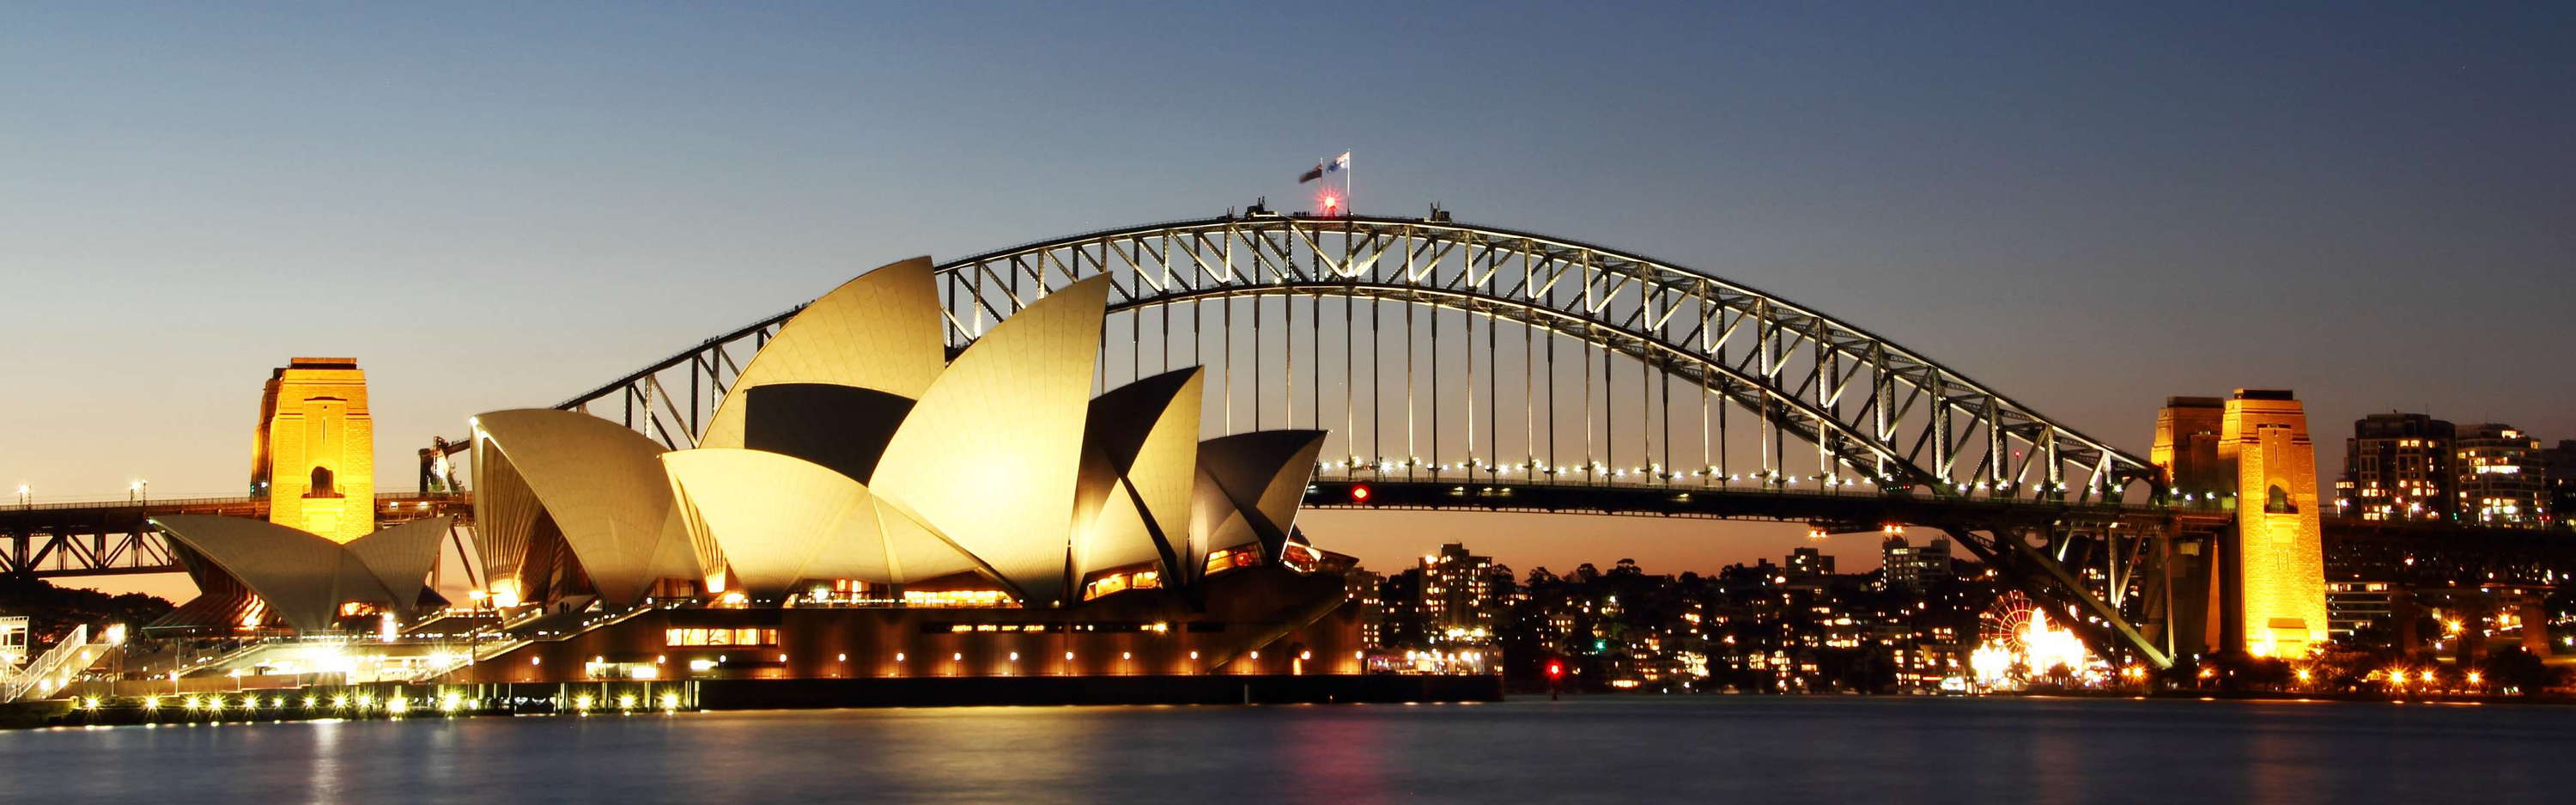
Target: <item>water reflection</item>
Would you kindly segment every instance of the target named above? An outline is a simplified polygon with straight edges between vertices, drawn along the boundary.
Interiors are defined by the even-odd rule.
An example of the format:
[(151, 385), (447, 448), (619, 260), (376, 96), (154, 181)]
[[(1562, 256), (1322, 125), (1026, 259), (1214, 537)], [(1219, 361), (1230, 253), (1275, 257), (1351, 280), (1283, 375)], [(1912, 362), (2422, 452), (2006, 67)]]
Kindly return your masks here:
[(2532, 707), (2446, 708), (2416, 706), (2168, 701), (1641, 697), (1521, 701), (1494, 705), (916, 709), (120, 728), (0, 733), (0, 788), (11, 802), (249, 803), (736, 802), (1213, 802), (1617, 802), (1654, 801), (2164, 802), (2541, 801), (2576, 742), (2576, 710)]

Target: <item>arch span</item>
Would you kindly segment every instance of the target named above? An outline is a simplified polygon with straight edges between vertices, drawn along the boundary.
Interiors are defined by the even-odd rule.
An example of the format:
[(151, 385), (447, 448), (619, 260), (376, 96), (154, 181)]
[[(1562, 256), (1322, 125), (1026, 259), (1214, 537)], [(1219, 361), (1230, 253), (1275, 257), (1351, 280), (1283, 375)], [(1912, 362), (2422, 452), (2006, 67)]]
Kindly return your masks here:
[[(2129, 623), (2154, 621), (2152, 575), (2135, 572), (2149, 542), (2137, 520), (2163, 503), (2158, 468), (1898, 343), (1804, 305), (1671, 262), (1567, 239), (1438, 219), (1285, 216), (1261, 212), (1096, 231), (977, 254), (935, 265), (945, 338), (955, 351), (1036, 300), (1083, 279), (1107, 275), (1111, 317), (1101, 359), (1103, 388), (1189, 364), (1209, 367), (1206, 424), (1210, 436), (1274, 426), (1331, 431), (1318, 471), (1327, 481), (1602, 491), (1599, 500), (1737, 499), (1764, 492), (1879, 500), (1850, 512), (1909, 511), (1908, 519), (1940, 521), (1973, 550), (2099, 629), (2100, 644), (2124, 644), (2162, 665), (2172, 649)], [(690, 348), (559, 405), (621, 421), (671, 448), (691, 447), (743, 365), (794, 309)], [(2111, 582), (2086, 584), (2068, 565), (2107, 565)], [(2007, 520), (1979, 520), (1988, 511), (2014, 512)]]

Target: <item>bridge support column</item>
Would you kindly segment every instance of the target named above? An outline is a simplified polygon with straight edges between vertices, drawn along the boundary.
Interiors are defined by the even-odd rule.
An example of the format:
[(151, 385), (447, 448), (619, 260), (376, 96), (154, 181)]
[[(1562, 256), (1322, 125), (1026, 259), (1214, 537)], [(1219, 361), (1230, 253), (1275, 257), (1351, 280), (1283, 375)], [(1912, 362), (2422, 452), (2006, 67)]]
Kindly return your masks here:
[(2286, 390), (2238, 389), (2230, 399), (2171, 397), (2160, 416), (2153, 460), (2165, 469), (2183, 521), (2212, 523), (2216, 536), (2211, 577), (2218, 590), (2213, 649), (2224, 652), (2241, 651), (2258, 656), (2299, 657), (2328, 638), (2314, 453), (2301, 404)]

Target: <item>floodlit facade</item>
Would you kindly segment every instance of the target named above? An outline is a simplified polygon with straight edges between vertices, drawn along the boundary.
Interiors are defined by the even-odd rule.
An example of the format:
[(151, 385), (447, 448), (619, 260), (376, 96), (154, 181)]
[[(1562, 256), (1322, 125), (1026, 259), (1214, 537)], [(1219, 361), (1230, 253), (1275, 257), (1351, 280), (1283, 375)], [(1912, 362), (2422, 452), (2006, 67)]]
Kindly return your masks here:
[(250, 495), (269, 499), (269, 522), (345, 543), (374, 530), (373, 439), (365, 376), (353, 357), (294, 357), (288, 365), (274, 370), (265, 388), (255, 435)]
[(2208, 544), (2178, 542), (2168, 561), (2181, 566), (2174, 598), (2181, 613), (2200, 612), (2200, 617), (2177, 617), (2180, 645), (2243, 650), (2258, 656), (2299, 657), (2328, 639), (2329, 624), (2314, 450), (2302, 405), (2289, 390), (2238, 389), (2229, 398), (2173, 397), (2160, 414), (2153, 460), (2168, 472), (2169, 491), (2189, 514), (2213, 521), (2232, 521), (2234, 536)]
[(1274, 429), (1200, 440), (1205, 378), (1196, 367), (1140, 378), (1093, 396), (1109, 280), (1089, 279), (1044, 294), (952, 354), (927, 258), (889, 264), (840, 286), (797, 313), (744, 366), (694, 446), (674, 434), (649, 435), (577, 410), (523, 409), (480, 413), (471, 422), (472, 604), (429, 612), (423, 581), (437, 561), (449, 521), (431, 517), (347, 541), (238, 517), (168, 517), (158, 522), (208, 593), (190, 605), (192, 621), (310, 637), (367, 635), (371, 655), (438, 640), (417, 672), (451, 682), (1207, 674), (1356, 674), (1364, 667), (1360, 614), (1294, 523), (1323, 439), (1322, 431)]
[(2241, 621), (2247, 650), (2257, 656), (2297, 657), (2329, 639), (2314, 451), (2302, 405), (2288, 390), (2238, 389), (2226, 403), (2218, 451), (2219, 462), (2236, 469), (2239, 575), (2242, 597)]
[[(1167, 372), (1092, 395), (1108, 288), (1105, 277), (1076, 282), (1033, 301), (950, 358), (928, 259), (889, 264), (838, 287), (787, 321), (742, 370), (696, 446), (676, 450), (612, 422), (569, 410), (510, 410), (474, 418), (475, 534), (494, 604), (559, 612), (636, 612), (540, 639), (470, 670), (482, 682), (718, 675), (789, 678), (841, 676), (1356, 671), (1359, 646), (1356, 617), (1332, 617), (1343, 601), (1341, 579), (1311, 573), (1319, 554), (1293, 527), (1324, 434), (1318, 431), (1263, 431), (1199, 440), (1204, 379), (1196, 368)], [(1259, 646), (1285, 640), (1297, 649), (1262, 659)]]

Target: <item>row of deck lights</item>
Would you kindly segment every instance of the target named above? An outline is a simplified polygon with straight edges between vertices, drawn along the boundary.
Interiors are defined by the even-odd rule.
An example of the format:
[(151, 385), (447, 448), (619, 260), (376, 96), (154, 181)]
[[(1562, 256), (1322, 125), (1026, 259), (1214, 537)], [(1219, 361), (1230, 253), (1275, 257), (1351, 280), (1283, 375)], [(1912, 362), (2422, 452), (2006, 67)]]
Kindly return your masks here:
[[(1687, 477), (1732, 482), (1748, 481), (1795, 485), (1802, 479), (1819, 479), (1825, 487), (1869, 485), (1896, 482), (1894, 476), (1844, 478), (1840, 476), (1785, 476), (1776, 471), (1719, 475), (1714, 467), (1684, 472), (1668, 472), (1655, 463), (1641, 467), (1611, 468), (1597, 462), (1569, 467), (1564, 465), (1547, 466), (1534, 461), (1524, 465), (1499, 465), (1472, 460), (1455, 464), (1445, 463), (1434, 465), (1416, 460), (1367, 462), (1353, 456), (1347, 461), (1339, 460), (1319, 462), (1319, 469), (1388, 472), (1418, 468), (1434, 472), (1469, 471), (1496, 473), (1518, 473), (1526, 466), (1543, 475), (1595, 473), (1617, 478), (1635, 475), (1662, 480), (1676, 480)], [(2018, 488), (2062, 492), (2071, 490), (2067, 483), (2029, 483), (2007, 480), (1952, 484), (1956, 491), (2004, 491)], [(2086, 486), (2089, 492), (2102, 492), (2099, 484)]]
[[(142, 480), (136, 480), (129, 483), (129, 502), (141, 501), (148, 499), (148, 481)], [(22, 482), (15, 489), (19, 503), (22, 509), (31, 508), (32, 494), (32, 486)]]
[[(453, 693), (415, 699), (398, 695), (379, 698), (371, 694), (342, 694), (335, 694), (327, 700), (309, 693), (296, 701), (285, 695), (270, 696), (244, 695), (237, 702), (221, 695), (179, 696), (146, 695), (135, 701), (141, 711), (156, 714), (166, 709), (213, 715), (232, 710), (246, 713), (261, 710), (284, 710), (295, 705), (308, 712), (384, 713), (398, 718), (418, 709), (433, 708), (441, 714), (452, 715), (481, 708), (485, 701)], [(102, 696), (75, 697), (73, 704), (76, 710), (93, 713), (109, 707), (112, 701)], [(617, 710), (630, 713), (642, 706), (644, 699), (633, 693), (624, 693), (614, 700)], [(586, 714), (597, 708), (600, 700), (586, 692), (573, 698), (573, 711)], [(683, 700), (677, 692), (664, 692), (655, 704), (663, 711), (677, 711)]]
[[(715, 661), (704, 666), (697, 665), (704, 660), (692, 662), (692, 670), (705, 670), (724, 663), (728, 656), (720, 654)], [(896, 652), (892, 658), (895, 663), (905, 663), (910, 660), (907, 652)], [(1007, 652), (1007, 662), (1016, 663), (1023, 658), (1018, 651)], [(951, 652), (950, 663), (960, 663), (964, 661), (964, 652)], [(1068, 663), (1077, 660), (1077, 652), (1065, 651), (1062, 658)], [(1304, 661), (1313, 660), (1312, 650), (1300, 652), (1297, 659)], [(1118, 658), (1123, 661), (1134, 660), (1132, 651), (1121, 651)], [(838, 652), (835, 656), (835, 663), (848, 663), (848, 654)], [(1199, 660), (1202, 654), (1195, 649), (1186, 653), (1189, 660)], [(1262, 653), (1256, 650), (1248, 652), (1248, 659), (1259, 660)], [(781, 653), (776, 655), (777, 661), (783, 664), (789, 661), (789, 655)], [(655, 665), (661, 665), (667, 663), (667, 655), (655, 657)], [(1365, 659), (1365, 651), (1354, 651), (1354, 659)], [(541, 664), (542, 657), (531, 657), (531, 665)], [(595, 657), (593, 663), (605, 664), (605, 657)]]

